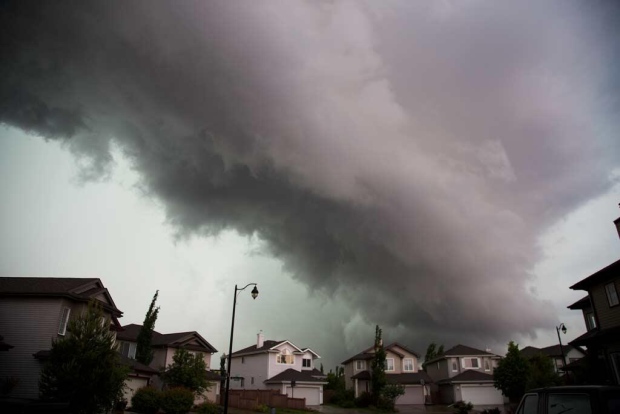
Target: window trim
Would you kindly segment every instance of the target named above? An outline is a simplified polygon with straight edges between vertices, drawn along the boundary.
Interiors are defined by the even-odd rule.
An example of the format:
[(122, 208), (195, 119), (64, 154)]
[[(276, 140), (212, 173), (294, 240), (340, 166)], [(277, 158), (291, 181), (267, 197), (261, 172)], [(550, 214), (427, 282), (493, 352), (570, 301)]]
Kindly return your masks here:
[[(387, 372), (391, 372), (395, 371), (395, 369), (394, 358), (386, 358), (385, 362), (386, 366), (385, 371)], [(392, 369), (389, 369), (389, 365), (388, 361), (391, 361), (392, 365)]]
[[(402, 366), (403, 372), (415, 372), (415, 366), (414, 359), (412, 358), (404, 358), (403, 361), (403, 368)], [(411, 369), (407, 369), (407, 361), (411, 361)]]
[[(310, 358), (302, 358), (302, 368), (312, 368), (312, 359)], [(308, 361), (308, 365), (307, 366), (305, 365), (306, 361)]]
[(452, 372), (458, 372), (458, 363), (456, 359), (454, 359), (451, 361), (452, 365)]
[[(295, 357), (293, 353), (289, 350), (288, 349), (284, 349), (278, 353), (276, 357), (276, 363), (282, 365), (294, 365), (295, 363)], [(290, 363), (282, 362), (282, 357), (286, 357), (284, 358), (285, 362), (286, 360), (287, 355), (288, 356), (292, 357), (290, 358), (291, 362)]]
[[(620, 299), (618, 295), (618, 292), (615, 285), (615, 282), (611, 281), (613, 282), (607, 284), (606, 283), (604, 287), (609, 307), (614, 307), (619, 305), (620, 303)], [(610, 286), (613, 291), (613, 293), (615, 297), (615, 303), (612, 304), (612, 298), (610, 292)]]
[(66, 334), (67, 328), (70, 316), (71, 311), (71, 307), (64, 306), (61, 310), (61, 312), (58, 330), (58, 335), (63, 336), (67, 335)]
[(485, 358), (483, 362), (484, 366), (484, 370), (487, 371), (491, 371), (491, 364), (489, 360)]
[[(462, 357), (461, 360), (462, 363), (461, 364), (463, 369), (476, 369), (478, 370), (482, 368), (481, 365), (480, 357)], [(477, 360), (478, 366), (476, 367), (466, 367), (465, 364), (465, 360), (468, 360), (466, 359), (473, 360)]]
[(355, 370), (362, 371), (362, 370), (366, 370), (366, 361), (364, 360), (356, 360), (355, 363)]

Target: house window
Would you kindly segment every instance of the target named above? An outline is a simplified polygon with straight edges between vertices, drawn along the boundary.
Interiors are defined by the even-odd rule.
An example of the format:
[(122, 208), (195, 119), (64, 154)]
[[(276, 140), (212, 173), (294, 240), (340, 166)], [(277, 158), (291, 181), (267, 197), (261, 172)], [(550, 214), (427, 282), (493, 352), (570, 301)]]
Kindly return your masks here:
[(485, 365), (484, 364), (485, 368), (485, 371), (490, 371), (490, 364), (489, 360), (485, 359), (484, 363)]
[(303, 360), (302, 358), (302, 367), (309, 368), (311, 367), (311, 364), (312, 360), (308, 358), (304, 358)]
[(586, 315), (587, 324), (588, 326), (588, 330), (591, 330), (596, 328), (596, 321), (595, 316), (593, 312), (591, 312)]
[(241, 378), (240, 381), (240, 387), (243, 388), (244, 386), (244, 378)]
[(394, 371), (394, 359), (392, 358), (387, 358), (385, 362), (385, 370), (388, 371)]
[(277, 363), (282, 364), (294, 364), (294, 357), (288, 349), (284, 349), (281, 353), (277, 355)]
[(135, 359), (136, 358), (136, 354), (137, 344), (132, 342), (128, 342), (120, 341), (119, 350), (119, 351), (121, 355), (131, 359)]
[(413, 372), (414, 370), (414, 366), (413, 359), (409, 358), (405, 358), (403, 364), (403, 370), (407, 372)]
[(244, 357), (241, 357), (241, 363), (244, 364)]
[(453, 372), (457, 372), (458, 370), (458, 365), (456, 360), (453, 360), (452, 363), (452, 370)]
[(58, 330), (58, 334), (64, 336), (66, 333), (66, 331), (70, 314), (70, 308), (66, 307), (62, 308), (61, 316)]
[(357, 360), (355, 366), (356, 370), (365, 370), (366, 366), (365, 365), (365, 361), (361, 360)]
[(462, 358), (462, 364), (463, 368), (472, 369), (479, 369), (480, 367), (480, 359), (476, 357), (470, 357), (468, 358)]
[(255, 384), (254, 383), (254, 377), (251, 377), (251, 385)]
[(620, 303), (617, 292), (615, 286), (613, 282), (606, 285), (605, 286), (608, 302), (610, 307), (618, 305)]

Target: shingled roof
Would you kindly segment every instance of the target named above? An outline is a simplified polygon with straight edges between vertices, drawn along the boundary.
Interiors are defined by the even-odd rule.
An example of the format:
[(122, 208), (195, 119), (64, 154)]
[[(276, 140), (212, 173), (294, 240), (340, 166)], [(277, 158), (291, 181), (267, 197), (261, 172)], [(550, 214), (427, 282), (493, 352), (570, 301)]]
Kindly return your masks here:
[[(162, 334), (154, 330), (151, 343), (153, 347), (181, 347), (187, 338), (188, 339), (194, 337), (205, 344), (201, 347), (198, 347), (190, 345), (186, 348), (196, 350), (204, 350), (199, 348), (203, 348), (208, 350), (208, 352), (217, 352), (217, 350), (205, 339), (195, 331), (191, 331), (166, 334)], [(136, 342), (142, 325), (134, 324), (130, 324), (123, 327), (124, 331), (117, 334), (117, 339), (120, 340)]]
[(119, 318), (123, 314), (115, 305), (108, 291), (99, 278), (58, 278), (36, 277), (0, 277), (0, 297), (63, 297), (82, 302), (87, 302), (96, 296), (104, 293), (110, 304), (103, 303), (103, 307)]
[[(541, 354), (550, 357), (562, 357), (562, 350), (558, 344), (542, 348), (538, 348), (530, 346), (524, 348), (520, 351), (521, 355), (527, 358), (531, 358), (537, 355)], [(570, 345), (564, 345), (564, 355), (576, 348)]]
[(493, 382), (493, 376), (476, 370), (472, 370), (468, 369), (457, 375), (456, 376), (438, 381), (438, 384), (472, 382), (478, 382), (476, 383), (485, 382)]
[(260, 348), (255, 344), (253, 345), (234, 352), (230, 355), (234, 357), (237, 356), (252, 354), (267, 352), (272, 348), (285, 342), (288, 340), (264, 340), (263, 344)]
[(289, 382), (293, 380), (297, 382), (306, 382), (321, 383), (325, 384), (328, 382), (324, 379), (316, 378), (311, 372), (307, 371), (298, 371), (290, 368), (282, 372), (265, 381), (265, 383), (274, 383)]
[[(343, 366), (352, 361), (359, 360), (371, 360), (374, 356), (374, 346), (373, 346), (357, 354), (341, 363)], [(400, 357), (404, 357), (404, 355), (394, 349), (396, 346), (414, 355), (418, 358), (421, 356), (416, 352), (401, 344), (397, 342), (394, 342), (384, 347), (384, 349), (394, 353), (400, 356)]]

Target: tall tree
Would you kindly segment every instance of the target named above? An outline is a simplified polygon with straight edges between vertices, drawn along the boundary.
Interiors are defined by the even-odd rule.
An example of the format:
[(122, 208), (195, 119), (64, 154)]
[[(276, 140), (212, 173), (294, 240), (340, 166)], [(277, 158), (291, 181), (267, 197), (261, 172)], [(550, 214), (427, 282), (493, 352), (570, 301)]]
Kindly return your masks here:
[(444, 351), (444, 344), (440, 345), (437, 349), (437, 344), (433, 342), (434, 343), (430, 343), (428, 347), (424, 358), (424, 362), (427, 362), (432, 360), (438, 357), (439, 356), (443, 355)]
[(161, 308), (155, 306), (158, 295), (158, 289), (152, 299), (152, 300), (137, 338), (136, 360), (145, 365), (150, 365), (154, 355), (152, 348), (152, 337), (159, 310)]
[(494, 386), (498, 389), (513, 402), (518, 402), (525, 392), (527, 388), (528, 380), (530, 376), (530, 367), (526, 358), (522, 356), (518, 349), (518, 345), (511, 341), (508, 345), (508, 351), (505, 357), (499, 361), (498, 367), (494, 371)]
[(320, 371), (323, 375), (324, 373), (324, 367), (322, 363), (320, 365)]
[(542, 354), (538, 354), (528, 359), (529, 367), (529, 375), (526, 387), (528, 389), (539, 388), (560, 385), (560, 377), (556, 374), (552, 360), (548, 357)]
[(67, 336), (59, 340), (53, 342), (49, 358), (43, 369), (40, 381), (41, 399), (69, 403), (71, 413), (99, 413), (108, 412), (112, 409), (115, 402), (121, 399), (128, 368), (120, 365), (120, 357), (116, 347), (114, 335), (109, 328), (109, 323), (102, 323), (105, 319), (101, 304), (92, 300), (84, 314), (69, 322)]
[(382, 335), (382, 331), (377, 324), (376, 328), (374, 346), (374, 356), (371, 362), (371, 373), (372, 395), (375, 405), (379, 402), (384, 388), (386, 384), (385, 367), (386, 369), (386, 353), (383, 346)]
[(198, 354), (195, 355), (183, 348), (179, 348), (173, 357), (173, 362), (161, 372), (160, 376), (169, 388), (177, 387), (181, 387), (189, 389), (198, 395), (210, 388), (210, 384), (207, 379), (206, 374), (206, 364), (202, 356)]

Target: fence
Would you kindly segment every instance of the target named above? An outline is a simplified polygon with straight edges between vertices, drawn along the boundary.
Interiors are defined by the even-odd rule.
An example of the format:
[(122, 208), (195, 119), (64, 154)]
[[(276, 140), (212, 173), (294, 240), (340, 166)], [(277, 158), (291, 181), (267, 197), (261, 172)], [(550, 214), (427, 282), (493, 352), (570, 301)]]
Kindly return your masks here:
[[(284, 394), (280, 394), (278, 390), (240, 390), (237, 389), (229, 391), (229, 407), (238, 408), (248, 410), (256, 410), (260, 404), (270, 407), (298, 409), (302, 410), (306, 408), (305, 398), (291, 398)], [(221, 403), (224, 404), (225, 393), (221, 394)]]

